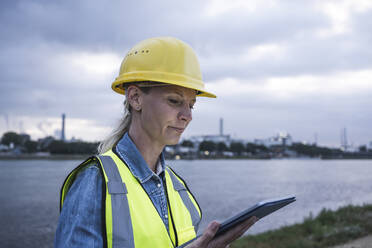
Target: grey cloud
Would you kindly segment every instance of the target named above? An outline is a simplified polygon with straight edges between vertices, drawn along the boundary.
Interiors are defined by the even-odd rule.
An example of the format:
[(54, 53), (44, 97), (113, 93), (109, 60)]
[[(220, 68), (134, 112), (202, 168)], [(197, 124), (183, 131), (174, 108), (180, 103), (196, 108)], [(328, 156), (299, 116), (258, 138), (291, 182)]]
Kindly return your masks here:
[[(282, 1), (275, 7), (249, 12), (242, 9), (224, 13), (215, 17), (206, 17), (202, 14), (208, 7), (208, 2), (192, 1), (88, 1), (53, 1), (2, 1), (0, 8), (0, 27), (3, 34), (0, 43), (0, 114), (40, 116), (59, 116), (64, 112), (70, 117), (94, 120), (103, 125), (109, 120), (120, 118), (122, 97), (111, 92), (110, 84), (115, 75), (105, 81), (96, 81), (91, 84), (82, 83), (76, 72), (67, 65), (52, 64), (55, 56), (79, 51), (98, 52), (112, 52), (122, 56), (133, 45), (140, 40), (153, 36), (172, 35), (186, 41), (195, 48), (201, 59), (204, 78), (209, 82), (227, 77), (233, 77), (249, 83), (256, 83), (268, 77), (281, 76), (328, 74), (333, 71), (371, 69), (372, 53), (369, 48), (372, 38), (370, 30), (372, 19), (371, 11), (352, 14), (352, 33), (325, 38), (316, 37), (314, 33), (321, 28), (330, 27), (331, 23), (328, 17), (314, 8), (311, 2)], [(249, 137), (269, 136), (277, 129), (286, 129), (298, 137), (307, 137), (317, 130), (327, 143), (338, 143), (333, 126), (352, 126), (356, 128), (355, 134), (365, 143), (372, 135), (367, 127), (372, 121), (367, 107), (371, 104), (367, 91), (365, 95), (342, 97), (320, 95), (311, 99), (297, 99), (287, 102), (280, 102), (267, 96), (247, 95), (210, 103), (211, 112), (200, 115), (196, 112), (193, 133), (208, 132), (209, 120), (220, 116), (222, 108), (233, 129), (240, 135), (247, 133)], [(266, 43), (277, 43), (287, 47), (287, 53), (281, 58), (269, 58), (250, 62), (238, 60), (244, 49)]]
[(343, 70), (360, 70), (372, 67), (372, 52), (365, 48), (369, 46), (363, 42), (359, 41), (359, 35), (354, 33), (347, 37), (337, 37), (324, 40), (316, 39), (312, 37), (299, 41), (287, 39), (290, 44), (287, 51), (283, 57), (277, 58), (266, 58), (261, 60), (249, 62), (240, 62), (238, 58), (235, 61), (235, 63), (222, 63), (216, 66), (212, 64), (206, 64), (204, 74), (210, 80), (226, 77), (230, 77), (246, 79), (257, 79), (265, 77), (274, 77), (304, 75), (320, 75)]
[(169, 35), (169, 33), (178, 33), (174, 31), (181, 28), (183, 24), (188, 22), (188, 13), (195, 11), (202, 6), (187, 2), (163, 1), (154, 3), (153, 1), (70, 1), (61, 2), (51, 1), (21, 1), (13, 5), (14, 8), (6, 10), (2, 19), (3, 23), (2, 28), (7, 34), (8, 42), (13, 42), (18, 39), (35, 40), (61, 43), (66, 45), (94, 49), (106, 49), (110, 50), (115, 49), (120, 52), (139, 41), (150, 36)]
[[(278, 61), (267, 59), (250, 63), (228, 63), (215, 66), (206, 64), (203, 68), (206, 78), (211, 79), (222, 77), (257, 77), (271, 75), (314, 73), (328, 70), (330, 66), (337, 67), (339, 63), (339, 56), (335, 56), (331, 63), (319, 63), (328, 58), (333, 58), (332, 54), (324, 58), (316, 57), (318, 50), (321, 56), (334, 49), (336, 54), (344, 55), (337, 49), (337, 45), (315, 40), (311, 36), (314, 30), (323, 27), (329, 26), (329, 20), (319, 12), (313, 10), (309, 4), (288, 2), (284, 1), (277, 7), (250, 13), (239, 10), (213, 18), (202, 17), (200, 12), (208, 7), (194, 2), (186, 4), (175, 3), (172, 1), (154, 5), (149, 2), (136, 3), (130, 2), (117, 2), (113, 4), (88, 1), (66, 1), (62, 3), (29, 1), (18, 5), (3, 23), (4, 29), (9, 30), (10, 34), (6, 36), (10, 41), (37, 42), (60, 43), (66, 46), (94, 50), (114, 50), (119, 54), (123, 54), (132, 45), (138, 41), (150, 36), (167, 35), (174, 35), (183, 39), (195, 47), (199, 54), (212, 62), (216, 54), (232, 59), (241, 53), (243, 49), (250, 46), (268, 42), (291, 42), (291, 48), (287, 57)], [(300, 32), (305, 33), (307, 42), (304, 44), (294, 38)], [(312, 51), (309, 55), (306, 51)]]

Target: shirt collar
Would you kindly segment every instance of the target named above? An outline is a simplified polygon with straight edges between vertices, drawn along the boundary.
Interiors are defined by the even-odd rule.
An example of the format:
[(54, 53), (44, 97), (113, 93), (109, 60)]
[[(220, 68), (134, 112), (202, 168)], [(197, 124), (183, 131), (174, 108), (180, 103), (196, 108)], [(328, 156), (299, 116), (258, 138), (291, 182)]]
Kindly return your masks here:
[[(155, 175), (155, 174), (149, 167), (144, 159), (142, 155), (132, 140), (126, 132), (116, 146), (116, 151), (121, 158), (127, 165), (131, 172), (141, 183), (145, 182)], [(162, 151), (159, 158), (159, 162), (156, 169), (157, 175), (164, 171), (164, 165), (165, 165), (163, 153)]]

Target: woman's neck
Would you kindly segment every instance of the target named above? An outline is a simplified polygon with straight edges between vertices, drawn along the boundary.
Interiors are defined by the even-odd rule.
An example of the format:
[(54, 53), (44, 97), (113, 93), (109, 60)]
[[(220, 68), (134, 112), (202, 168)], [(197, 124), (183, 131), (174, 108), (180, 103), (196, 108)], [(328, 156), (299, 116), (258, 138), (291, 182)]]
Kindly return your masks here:
[(134, 128), (138, 125), (132, 125), (129, 129), (128, 133), (130, 137), (143, 157), (150, 169), (154, 172), (156, 172), (156, 168), (159, 157), (164, 147), (164, 145), (160, 145), (159, 143), (155, 142), (148, 136), (147, 136), (145, 132), (141, 132), (136, 128)]

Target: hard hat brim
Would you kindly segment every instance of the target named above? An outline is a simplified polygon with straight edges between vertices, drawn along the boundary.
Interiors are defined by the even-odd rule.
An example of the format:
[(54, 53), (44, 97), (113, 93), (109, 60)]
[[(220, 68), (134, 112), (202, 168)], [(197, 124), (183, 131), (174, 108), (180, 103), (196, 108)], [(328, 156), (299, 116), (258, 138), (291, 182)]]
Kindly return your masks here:
[(125, 89), (124, 87), (126, 83), (146, 81), (150, 81), (170, 84), (196, 90), (198, 92), (197, 96), (213, 98), (217, 98), (214, 94), (204, 90), (204, 85), (202, 81), (182, 75), (173, 73), (162, 72), (146, 71), (136, 71), (134, 72), (127, 72), (116, 78), (111, 87), (117, 93), (125, 95)]

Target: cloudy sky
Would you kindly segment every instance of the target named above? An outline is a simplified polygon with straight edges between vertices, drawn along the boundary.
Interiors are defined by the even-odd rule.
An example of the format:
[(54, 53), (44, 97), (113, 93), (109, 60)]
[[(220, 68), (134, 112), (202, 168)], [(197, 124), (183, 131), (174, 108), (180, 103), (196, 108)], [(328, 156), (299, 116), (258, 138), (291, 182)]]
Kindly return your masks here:
[(200, 1), (135, 1), (67, 0), (61, 1), (41, 0), (13, 1), (0, 2), (0, 134), (10, 130), (29, 133), (35, 139), (49, 135), (57, 135), (61, 125), (61, 114), (66, 113), (66, 136), (92, 141), (102, 139), (121, 117), (123, 97), (110, 89), (111, 83), (117, 75), (122, 58), (133, 45), (146, 38), (157, 36), (174, 36), (190, 44), (198, 55), (207, 89), (217, 94), (217, 99), (199, 98), (194, 111), (194, 118), (184, 136), (218, 133), (219, 118), (224, 118), (224, 131), (236, 138), (252, 139), (270, 137), (281, 131), (289, 132), (294, 140), (313, 142), (315, 134), (320, 145), (339, 146), (341, 129), (347, 128), (348, 141), (356, 146), (372, 141), (372, 0), (269, 1), (224, 1), (220, 0)]

